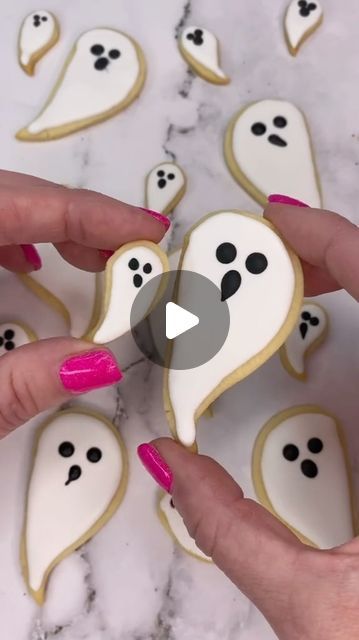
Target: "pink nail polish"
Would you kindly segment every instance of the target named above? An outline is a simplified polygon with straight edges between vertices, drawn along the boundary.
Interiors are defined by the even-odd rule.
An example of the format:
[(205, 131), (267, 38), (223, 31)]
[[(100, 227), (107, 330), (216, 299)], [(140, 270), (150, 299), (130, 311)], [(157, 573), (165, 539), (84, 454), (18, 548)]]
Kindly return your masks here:
[(274, 204), (274, 203), (305, 208), (309, 208), (309, 205), (297, 199), (289, 197), (289, 196), (278, 194), (273, 194), (268, 197), (268, 202)]
[(107, 260), (108, 259), (113, 256), (115, 252), (111, 250), (99, 250), (100, 255)]
[(168, 217), (163, 215), (158, 212), (153, 211), (145, 208), (140, 207), (140, 209), (161, 223), (165, 226), (166, 230), (171, 226), (171, 222), (169, 218)]
[(30, 244), (24, 244), (20, 245), (26, 259), (34, 268), (36, 271), (42, 268), (42, 262), (39, 254), (34, 245)]
[(160, 455), (158, 451), (151, 444), (141, 444), (137, 450), (138, 455), (143, 465), (148, 472), (158, 484), (162, 488), (170, 494), (173, 480), (173, 475), (171, 470), (167, 464)]
[(65, 389), (71, 393), (76, 394), (85, 393), (95, 389), (112, 385), (121, 381), (123, 375), (111, 353), (105, 350), (95, 350), (70, 357), (62, 365), (59, 372), (60, 379)]

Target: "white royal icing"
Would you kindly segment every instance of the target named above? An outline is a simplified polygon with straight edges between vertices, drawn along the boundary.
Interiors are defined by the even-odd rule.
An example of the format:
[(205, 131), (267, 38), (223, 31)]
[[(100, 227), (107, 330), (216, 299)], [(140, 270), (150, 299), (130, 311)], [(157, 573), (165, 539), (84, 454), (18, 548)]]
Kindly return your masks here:
[[(72, 56), (65, 69), (64, 74), (54, 94), (42, 112), (27, 128), (30, 133), (36, 134), (45, 130), (66, 125), (70, 123), (101, 115), (121, 104), (128, 96), (138, 80), (141, 70), (140, 60), (134, 42), (124, 34), (111, 29), (95, 29), (85, 33), (78, 39)], [(95, 65), (101, 65), (100, 60), (106, 60), (108, 65), (104, 68), (96, 68)], [(102, 48), (102, 53), (95, 53), (91, 51), (95, 45)]]
[(211, 559), (201, 551), (189, 534), (186, 528), (182, 518), (176, 508), (171, 505), (171, 495), (165, 494), (161, 499), (159, 505), (160, 512), (165, 519), (168, 526), (172, 534), (180, 546), (187, 552), (206, 561), (211, 562)]
[[(55, 416), (42, 431), (39, 440), (29, 485), (25, 535), (28, 584), (32, 592), (38, 592), (43, 584), (47, 570), (54, 561), (88, 532), (106, 512), (120, 485), (123, 473), (123, 463), (121, 446), (114, 433), (105, 422), (93, 415), (82, 413), (66, 413)], [(59, 448), (62, 443), (71, 443), (74, 448), (73, 454), (68, 457), (59, 454)], [(87, 453), (94, 448), (101, 451), (101, 459), (96, 462), (88, 461)], [(68, 483), (70, 468), (81, 468), (81, 476)]]
[(184, 189), (186, 180), (182, 169), (177, 165), (173, 163), (162, 163), (153, 168), (149, 174), (146, 183), (146, 205), (149, 209), (163, 213), (171, 212), (174, 203)]
[[(233, 129), (231, 144), (235, 162), (248, 181), (267, 197), (271, 194), (283, 194), (300, 200), (312, 207), (321, 207), (321, 198), (318, 186), (310, 138), (306, 123), (302, 113), (296, 106), (288, 102), (279, 100), (264, 100), (253, 104), (246, 108), (239, 114)], [(281, 141), (288, 146), (279, 146), (269, 141), (270, 136), (274, 136), (275, 141)], [(275, 122), (279, 117), (278, 123), (286, 125), (281, 127), (276, 126)], [(251, 131), (254, 125), (257, 135)]]
[(317, 0), (293, 0), (288, 7), (285, 19), (285, 28), (288, 40), (290, 45), (293, 50), (297, 50), (306, 34), (315, 28), (320, 22), (323, 16), (323, 10), (320, 4)]
[(33, 57), (50, 43), (57, 31), (57, 26), (55, 18), (49, 11), (39, 10), (33, 12), (26, 17), (22, 24), (19, 37), (19, 52), (21, 65), (25, 67), (31, 63)]
[(219, 65), (219, 46), (218, 41), (215, 35), (202, 27), (194, 26), (188, 26), (182, 33), (180, 37), (180, 43), (185, 53), (186, 52), (202, 66), (212, 72), (220, 78), (226, 81), (227, 77)]
[[(148, 318), (153, 344), (157, 353), (163, 356), (164, 341), (163, 328), (163, 309), (161, 305), (156, 305), (152, 310), (148, 317)], [(177, 249), (168, 255), (169, 267), (169, 271), (177, 271), (182, 251), (181, 249)], [(175, 284), (175, 276), (174, 278), (169, 279), (166, 286), (166, 298), (170, 300), (173, 294), (173, 288)], [(173, 285), (171, 290), (171, 285)]]
[[(92, 340), (96, 343), (101, 344), (109, 342), (123, 335), (142, 320), (148, 313), (161, 285), (161, 278), (156, 278), (164, 273), (168, 268), (167, 256), (154, 244), (146, 241), (142, 244), (132, 243), (121, 248), (107, 263), (105, 288), (103, 304), (104, 308), (98, 327), (94, 330)], [(133, 310), (133, 305), (138, 294), (142, 290), (141, 303)], [(152, 286), (147, 285), (154, 279)]]
[[(293, 263), (283, 242), (277, 234), (258, 217), (231, 211), (223, 211), (206, 218), (190, 233), (185, 244), (181, 268), (204, 276), (210, 280), (221, 290), (222, 279), (228, 271), (236, 270), (240, 273), (242, 280), (238, 291), (226, 300), (230, 315), (230, 326), (228, 336), (219, 352), (209, 361), (195, 368), (182, 370), (172, 369), (170, 363), (167, 378), (168, 393), (172, 409), (177, 435), (182, 443), (189, 446), (195, 442), (195, 413), (203, 401), (213, 402), (209, 398), (226, 377), (233, 373), (233, 385), (241, 378), (239, 369), (268, 346), (285, 324), (293, 304), (296, 288), (296, 277)], [(253, 253), (262, 253), (268, 261), (267, 267), (261, 274), (251, 274), (246, 267), (247, 257)], [(221, 264), (216, 257), (217, 248), (223, 243), (232, 243), (236, 250), (236, 257), (231, 263)], [(190, 286), (182, 290), (179, 273), (177, 303), (186, 309), (192, 307), (188, 302), (191, 295)], [(274, 352), (272, 351), (253, 363), (249, 372), (242, 375), (248, 375), (264, 362)], [(178, 343), (174, 338), (171, 362), (176, 362)]]
[(321, 338), (327, 330), (328, 322), (326, 313), (322, 307), (314, 303), (305, 302), (302, 307), (296, 327), (285, 343), (282, 348), (290, 366), (296, 375), (301, 376), (305, 373), (305, 355), (309, 348)]
[(33, 341), (34, 338), (32, 338), (30, 333), (26, 331), (24, 326), (14, 322), (9, 322), (5, 323), (0, 323), (0, 356), (4, 355), (10, 352), (19, 347), (27, 344)]
[[(321, 548), (328, 548), (348, 542), (354, 536), (349, 481), (344, 454), (334, 418), (322, 413), (311, 413), (310, 409), (301, 411), (284, 420), (268, 434), (262, 453), (261, 468), (264, 485), (269, 499), (279, 517), (317, 546)], [(317, 477), (307, 477), (302, 471), (302, 463), (309, 460), (317, 467)], [(284, 457), (284, 448), (288, 445), (296, 445), (299, 456), (292, 462)], [(320, 439), (324, 448), (318, 453), (311, 453), (307, 445), (312, 438)]]

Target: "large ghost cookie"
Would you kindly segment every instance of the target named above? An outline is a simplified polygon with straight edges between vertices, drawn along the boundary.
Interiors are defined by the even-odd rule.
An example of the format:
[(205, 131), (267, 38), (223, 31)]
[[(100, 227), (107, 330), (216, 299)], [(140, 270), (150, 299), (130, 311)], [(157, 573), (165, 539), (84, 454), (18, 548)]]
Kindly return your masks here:
[(296, 55), (301, 45), (321, 24), (323, 20), (323, 10), (318, 0), (313, 1), (309, 0), (292, 0), (289, 5), (286, 12), (284, 24), (285, 31), (285, 35), (289, 50), (292, 55)]
[(58, 41), (60, 32), (58, 22), (56, 18), (52, 13), (42, 10), (32, 12), (26, 17), (22, 23), (19, 36), (18, 49), (19, 62), (24, 71), (30, 75), (34, 74), (36, 64)]
[(147, 177), (145, 193), (145, 207), (151, 210), (160, 212), (165, 215), (169, 214), (178, 204), (184, 196), (186, 188), (186, 178), (184, 173), (180, 167), (176, 164), (167, 162), (155, 166)]
[[(230, 320), (229, 331), (223, 345), (211, 359), (200, 366), (189, 369), (171, 369), (171, 363), (176, 362), (179, 347), (176, 338), (172, 342), (165, 378), (165, 408), (171, 429), (176, 437), (186, 446), (192, 446), (195, 442), (197, 420), (212, 403), (227, 389), (253, 372), (280, 348), (294, 327), (302, 304), (303, 280), (299, 260), (285, 244), (272, 226), (261, 217), (237, 211), (220, 211), (205, 217), (185, 237), (179, 269), (197, 273), (209, 279), (218, 287), (218, 303), (228, 305)], [(177, 275), (174, 301), (183, 308), (190, 308), (191, 290), (189, 280), (183, 288), (180, 270)]]
[(342, 429), (338, 421), (330, 414), (314, 406), (302, 406), (289, 409), (275, 416), (264, 426), (257, 439), (253, 453), (253, 481), (259, 501), (294, 532), (304, 543), (324, 549), (335, 547), (351, 540), (355, 534), (355, 509), (348, 462)]
[(41, 141), (59, 138), (114, 116), (132, 103), (139, 94), (143, 86), (145, 78), (145, 61), (140, 47), (128, 36), (116, 30), (103, 28), (89, 31), (80, 36), (69, 56), (56, 85), (40, 114), (26, 127), (17, 133), (17, 139), (28, 141)]
[(194, 72), (209, 82), (220, 85), (228, 84), (230, 80), (223, 71), (220, 66), (219, 44), (215, 35), (206, 29), (194, 26), (190, 26), (183, 31), (179, 39), (179, 49), (182, 55)]
[(78, 410), (59, 412), (42, 425), (37, 434), (33, 457), (33, 465), (28, 490), (25, 522), (21, 547), (21, 558), (24, 576), (29, 592), (40, 605), (44, 602), (46, 586), (50, 573), (59, 562), (95, 535), (115, 513), (123, 498), (127, 483), (128, 468), (127, 455), (119, 434), (110, 422), (100, 415)]
[(283, 194), (299, 200), (312, 207), (320, 208), (322, 202), (319, 183), (308, 126), (302, 113), (294, 104), (279, 100), (264, 100), (249, 105), (236, 114), (228, 126), (225, 138), (225, 157), (229, 168), (234, 177), (245, 190), (264, 207), (267, 203), (268, 196), (272, 194)]

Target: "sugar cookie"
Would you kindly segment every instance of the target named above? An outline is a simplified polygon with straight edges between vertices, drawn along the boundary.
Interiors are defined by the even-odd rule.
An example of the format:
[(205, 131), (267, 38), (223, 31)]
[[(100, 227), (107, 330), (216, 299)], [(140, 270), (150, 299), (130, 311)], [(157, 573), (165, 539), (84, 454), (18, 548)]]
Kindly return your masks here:
[(32, 12), (26, 17), (22, 23), (19, 35), (18, 50), (19, 64), (27, 74), (32, 75), (34, 74), (36, 64), (58, 41), (60, 33), (59, 25), (57, 19), (52, 13), (42, 10)]
[(318, 0), (314, 2), (303, 0), (292, 0), (289, 5), (286, 12), (284, 24), (285, 32), (285, 36), (290, 53), (295, 56), (303, 42), (320, 26), (323, 20), (323, 10)]
[(23, 323), (9, 321), (11, 322), (0, 323), (0, 356), (10, 352), (19, 347), (30, 343), (37, 340), (37, 337), (32, 329)]
[(146, 180), (145, 207), (151, 210), (160, 212), (165, 215), (169, 214), (178, 204), (184, 196), (186, 188), (186, 178), (184, 172), (177, 164), (168, 162), (156, 165), (148, 175)]
[(213, 561), (200, 550), (189, 534), (185, 526), (182, 518), (173, 503), (171, 496), (166, 493), (161, 492), (159, 495), (158, 506), (158, 514), (161, 522), (166, 530), (183, 550), (195, 557), (210, 563)]
[(98, 318), (98, 283), (96, 274), (77, 269), (64, 260), (52, 244), (38, 244), (37, 248), (43, 264), (43, 268), (30, 274), (19, 274), (19, 279), (40, 298), (61, 314), (68, 325), (71, 335), (77, 338), (83, 337)]
[(21, 559), (25, 580), (30, 593), (40, 605), (44, 602), (47, 582), (52, 569), (67, 556), (95, 535), (114, 514), (122, 501), (126, 489), (128, 470), (127, 454), (122, 440), (113, 425), (103, 416), (82, 410), (70, 410), (57, 413), (44, 423), (38, 431), (33, 456), (33, 465), (28, 490), (25, 521), (21, 547)]
[(112, 117), (130, 105), (139, 94), (144, 84), (146, 68), (143, 54), (139, 46), (128, 36), (116, 30), (103, 28), (89, 31), (80, 36), (69, 56), (56, 85), (42, 111), (28, 126), (18, 132), (16, 137), (21, 140), (30, 141), (41, 141), (59, 138)]
[(209, 82), (220, 85), (228, 84), (230, 80), (220, 67), (219, 43), (215, 35), (206, 29), (195, 26), (190, 26), (185, 29), (180, 36), (179, 41), (179, 49), (183, 57), (196, 74)]
[(309, 132), (305, 118), (299, 109), (293, 104), (280, 100), (264, 100), (249, 105), (236, 114), (228, 126), (225, 138), (225, 158), (232, 175), (247, 192), (264, 207), (269, 195), (279, 193), (295, 198), (313, 207), (321, 207), (321, 194)]
[[(185, 238), (180, 265), (181, 269), (203, 275), (217, 285), (219, 298), (228, 305), (230, 316), (230, 326), (228, 335), (222, 347), (211, 360), (195, 368), (178, 370), (171, 367), (171, 362), (176, 358), (177, 340), (172, 341), (165, 378), (165, 408), (172, 432), (186, 446), (194, 445), (196, 432), (195, 423), (208, 407), (227, 389), (253, 372), (280, 348), (294, 327), (302, 304), (303, 278), (299, 260), (284, 243), (270, 223), (258, 216), (237, 211), (221, 211), (209, 215), (192, 228)], [(191, 292), (181, 287), (181, 271), (178, 271), (175, 301), (186, 310)]]
[(304, 543), (325, 549), (340, 545), (351, 540), (355, 533), (355, 505), (343, 432), (340, 424), (332, 415), (315, 406), (300, 406), (283, 411), (272, 418), (264, 427), (258, 436), (254, 447), (252, 472), (255, 489), (260, 502), (294, 532)]
[[(130, 331), (132, 325), (137, 324), (146, 317), (160, 292), (161, 280), (155, 277), (168, 272), (169, 266), (167, 256), (156, 244), (146, 241), (127, 243), (109, 259), (106, 266), (104, 288), (99, 319), (95, 326), (89, 333), (87, 337), (95, 343), (100, 344), (108, 343)], [(143, 314), (138, 318), (131, 317), (132, 306), (141, 288), (155, 278), (154, 286), (145, 288), (147, 296), (142, 300), (141, 310)]]
[(306, 357), (318, 347), (320, 346), (325, 339), (328, 331), (328, 316), (324, 308), (316, 303), (305, 301), (302, 307), (297, 324), (294, 330), (287, 340), (281, 348), (280, 353), (282, 364), (291, 375), (302, 380), (306, 380), (305, 361)]

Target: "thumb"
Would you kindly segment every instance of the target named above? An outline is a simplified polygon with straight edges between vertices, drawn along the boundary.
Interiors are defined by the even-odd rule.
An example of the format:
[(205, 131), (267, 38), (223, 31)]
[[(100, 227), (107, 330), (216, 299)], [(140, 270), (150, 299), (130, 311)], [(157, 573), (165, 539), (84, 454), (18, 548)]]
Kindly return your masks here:
[(105, 349), (89, 348), (89, 343), (69, 338), (57, 338), (37, 342), (20, 347), (0, 357), (0, 439), (38, 413), (64, 402), (70, 397), (119, 382), (123, 378), (112, 353)]

